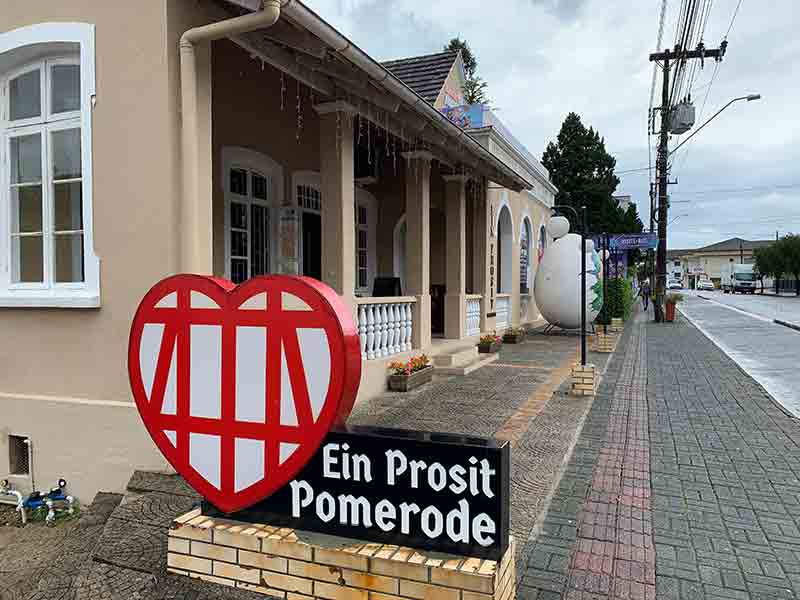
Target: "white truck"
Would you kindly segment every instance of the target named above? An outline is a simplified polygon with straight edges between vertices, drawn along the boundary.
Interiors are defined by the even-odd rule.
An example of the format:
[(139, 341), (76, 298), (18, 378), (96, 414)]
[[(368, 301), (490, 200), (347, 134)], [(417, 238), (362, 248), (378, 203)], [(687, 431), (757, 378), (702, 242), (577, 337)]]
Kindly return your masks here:
[(722, 266), (721, 275), (721, 287), (724, 293), (748, 293), (753, 294), (756, 289), (756, 278), (754, 272), (753, 265), (747, 264), (729, 263)]

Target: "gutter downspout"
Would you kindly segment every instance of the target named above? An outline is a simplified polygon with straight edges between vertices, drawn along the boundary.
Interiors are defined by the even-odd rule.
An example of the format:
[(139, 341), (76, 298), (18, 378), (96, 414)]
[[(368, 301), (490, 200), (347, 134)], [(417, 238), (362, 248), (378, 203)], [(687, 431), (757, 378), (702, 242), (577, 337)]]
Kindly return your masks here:
[(288, 0), (264, 0), (264, 6), (261, 11), (194, 28), (183, 33), (179, 43), (180, 51), (182, 176), (182, 190), (179, 211), (179, 235), (181, 240), (179, 254), (179, 270), (183, 272), (205, 274), (213, 274), (213, 226), (211, 198), (205, 199), (199, 191), (200, 158), (199, 154), (198, 99), (196, 57), (196, 44), (215, 40), (272, 26), (279, 20), (282, 5)]

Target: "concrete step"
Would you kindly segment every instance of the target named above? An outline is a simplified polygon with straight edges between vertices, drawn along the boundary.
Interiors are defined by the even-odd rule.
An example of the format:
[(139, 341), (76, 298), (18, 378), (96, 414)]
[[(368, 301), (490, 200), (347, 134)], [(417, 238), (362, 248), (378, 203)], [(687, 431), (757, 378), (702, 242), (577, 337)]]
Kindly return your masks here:
[(433, 362), (436, 367), (458, 367), (466, 365), (472, 362), (478, 356), (478, 350), (476, 345), (470, 345), (470, 346), (459, 348), (445, 353), (439, 354), (433, 357)]
[(490, 354), (477, 354), (472, 361), (467, 364), (458, 366), (435, 366), (434, 375), (449, 375), (464, 376), (482, 367), (497, 361), (500, 356), (496, 353)]

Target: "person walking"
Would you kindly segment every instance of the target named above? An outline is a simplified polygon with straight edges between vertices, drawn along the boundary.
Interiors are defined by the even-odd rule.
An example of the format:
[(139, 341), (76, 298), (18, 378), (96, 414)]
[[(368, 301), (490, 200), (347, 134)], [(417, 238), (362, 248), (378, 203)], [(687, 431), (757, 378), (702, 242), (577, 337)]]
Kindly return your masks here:
[(642, 299), (643, 310), (646, 311), (648, 310), (649, 301), (651, 293), (651, 289), (649, 279), (646, 279), (642, 285), (639, 293)]

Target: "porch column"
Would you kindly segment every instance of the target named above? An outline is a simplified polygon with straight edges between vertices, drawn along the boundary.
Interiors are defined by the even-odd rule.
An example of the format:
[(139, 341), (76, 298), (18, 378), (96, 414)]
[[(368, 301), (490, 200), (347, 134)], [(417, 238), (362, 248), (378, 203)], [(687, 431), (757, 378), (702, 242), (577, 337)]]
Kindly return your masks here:
[(495, 328), (495, 311), (496, 273), (494, 269), (494, 262), (496, 258), (497, 246), (494, 212), (488, 192), (486, 180), (481, 180), (478, 186), (477, 197), (475, 203), (474, 233), (473, 238), (476, 242), (474, 253), (475, 260), (473, 266), (474, 280), (477, 292), (483, 295), (481, 307), (480, 332), (492, 332)]
[(445, 337), (451, 339), (461, 339), (465, 337), (466, 301), (466, 216), (465, 212), (466, 198), (466, 187), (467, 175), (446, 175), (445, 180), (446, 237), (446, 286), (445, 309)]
[(317, 105), (315, 109), (320, 116), (320, 166), (322, 201), (321, 236), (322, 258), (321, 263), (323, 280), (348, 302), (354, 303), (355, 275), (355, 225), (354, 202), (355, 194), (354, 171), (353, 122), (346, 114), (356, 112), (353, 107), (343, 102), (331, 102)]
[(406, 274), (408, 294), (416, 297), (413, 316), (412, 348), (423, 349), (429, 347), (431, 343), (430, 255), (430, 176), (432, 155), (425, 151), (414, 151), (402, 154), (406, 159), (405, 176), (406, 198), (406, 224), (407, 228), (406, 249)]

